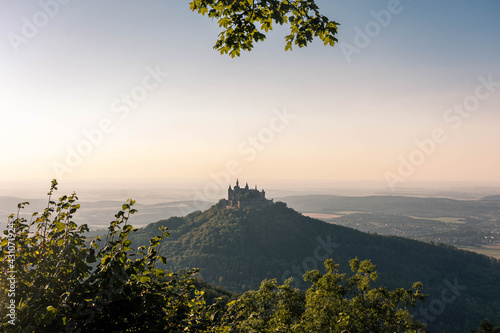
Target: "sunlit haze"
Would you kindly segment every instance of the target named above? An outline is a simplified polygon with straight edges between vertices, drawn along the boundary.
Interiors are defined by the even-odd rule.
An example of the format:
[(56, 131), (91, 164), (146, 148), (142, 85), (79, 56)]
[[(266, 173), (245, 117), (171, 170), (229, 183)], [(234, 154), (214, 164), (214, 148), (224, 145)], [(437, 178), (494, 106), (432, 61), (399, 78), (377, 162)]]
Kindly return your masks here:
[[(219, 31), (216, 22), (190, 11), (187, 1), (68, 1), (52, 9), (42, 8), (43, 1), (4, 1), (0, 6), (0, 83), (1, 141), (0, 186), (5, 188), (28, 181), (49, 186), (51, 179), (57, 178), (61, 184), (147, 182), (180, 187), (182, 183), (234, 182), (237, 177), (259, 184), (364, 181), (394, 190), (415, 182), (482, 182), (486, 186), (500, 181), (500, 42), (500, 4), (496, 2), (446, 1), (402, 1), (394, 8), (387, 2), (344, 1), (317, 1), (324, 14), (341, 24), (338, 36), (340, 43), (331, 48), (316, 40), (307, 48), (284, 52), (284, 28), (277, 27), (264, 42), (235, 60), (212, 49)], [(47, 22), (39, 22), (35, 32), (25, 25), (39, 13), (49, 10), (53, 13)]]

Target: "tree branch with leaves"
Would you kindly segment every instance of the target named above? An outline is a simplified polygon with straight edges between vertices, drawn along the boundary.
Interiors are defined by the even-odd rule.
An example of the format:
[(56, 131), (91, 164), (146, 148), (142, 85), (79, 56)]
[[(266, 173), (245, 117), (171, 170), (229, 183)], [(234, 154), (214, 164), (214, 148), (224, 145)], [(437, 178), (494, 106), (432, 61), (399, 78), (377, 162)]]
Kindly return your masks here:
[(214, 48), (222, 54), (228, 54), (232, 57), (240, 56), (241, 50), (249, 51), (254, 47), (254, 43), (265, 40), (268, 32), (273, 29), (273, 25), (282, 25), (286, 24), (290, 26), (290, 32), (285, 38), (285, 51), (292, 50), (293, 44), (301, 48), (308, 45), (315, 38), (319, 38), (326, 45), (334, 46), (337, 41), (336, 35), (339, 23), (330, 20), (320, 13), (319, 9), (314, 0), (192, 0), (190, 4), (191, 10), (216, 20), (222, 30), (215, 44)]

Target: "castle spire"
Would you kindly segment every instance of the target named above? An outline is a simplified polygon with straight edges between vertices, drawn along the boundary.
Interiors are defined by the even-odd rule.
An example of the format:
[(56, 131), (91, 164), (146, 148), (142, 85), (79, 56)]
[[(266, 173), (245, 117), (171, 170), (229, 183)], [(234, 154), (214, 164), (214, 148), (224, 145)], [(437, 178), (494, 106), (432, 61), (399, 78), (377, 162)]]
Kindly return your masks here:
[(237, 177), (236, 187), (239, 187), (239, 181)]
[(246, 189), (248, 190), (249, 188), (248, 182), (247, 181), (245, 188)]

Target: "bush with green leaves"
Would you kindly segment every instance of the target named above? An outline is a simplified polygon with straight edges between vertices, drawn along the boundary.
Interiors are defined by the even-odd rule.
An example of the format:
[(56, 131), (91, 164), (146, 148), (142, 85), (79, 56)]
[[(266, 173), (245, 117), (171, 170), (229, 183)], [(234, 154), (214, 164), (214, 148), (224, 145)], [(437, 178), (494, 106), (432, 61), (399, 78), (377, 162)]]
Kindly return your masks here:
[[(210, 322), (210, 310), (206, 305), (202, 293), (193, 288), (195, 269), (181, 275), (170, 273), (156, 266), (158, 260), (165, 264), (165, 258), (158, 255), (163, 239), (169, 234), (165, 228), (160, 229), (160, 235), (150, 240), (149, 247), (143, 246), (136, 251), (131, 250), (128, 235), (135, 230), (128, 222), (129, 217), (137, 211), (132, 208), (135, 202), (129, 198), (110, 224), (106, 238), (101, 246), (99, 237), (89, 243), (84, 234), (88, 229), (86, 225), (77, 226), (71, 219), (80, 207), (76, 195), (62, 196), (57, 202), (50, 199), (57, 188), (57, 181), (52, 181), (48, 205), (41, 215), (34, 213), (30, 222), (20, 216), (20, 210), (29, 203), (19, 204), (17, 216), (9, 216), (9, 224), (15, 228), (16, 233), (15, 244), (16, 248), (15, 269), (15, 297), (17, 304), (16, 319), (14, 323), (5, 306), (0, 311), (3, 329), (18, 332), (153, 332), (193, 330), (205, 330)], [(10, 282), (3, 277), (0, 281), (1, 299), (7, 299)], [(0, 262), (3, 272), (9, 271), (10, 261), (3, 255)], [(1, 241), (2, 248), (9, 244), (6, 236)]]
[(228, 304), (227, 310), (217, 331), (222, 332), (369, 332), (425, 332), (425, 325), (413, 319), (409, 310), (427, 297), (421, 293), (422, 284), (416, 282), (411, 289), (398, 289), (391, 291), (384, 287), (374, 288), (370, 285), (377, 277), (376, 266), (367, 260), (360, 262), (357, 258), (350, 261), (353, 274), (339, 273), (338, 267), (330, 258), (324, 262), (326, 273), (323, 274), (317, 270), (306, 272), (304, 280), (312, 282), (312, 286), (305, 292), (290, 287), (291, 278), (279, 287), (275, 279), (263, 281), (259, 290), (246, 292), (236, 300)]
[(409, 311), (416, 306), (417, 302), (424, 301), (426, 295), (421, 293), (422, 284), (418, 282), (413, 284), (411, 289), (400, 288), (390, 291), (384, 287), (373, 288), (371, 284), (377, 277), (376, 267), (368, 260), (360, 261), (356, 259), (349, 260), (353, 275), (349, 276), (345, 273), (339, 273), (338, 266), (330, 259), (325, 262), (326, 274), (321, 274), (318, 270), (307, 272), (304, 276), (306, 281), (311, 281), (312, 285), (306, 292), (306, 301), (307, 307), (303, 317), (303, 329), (307, 332), (392, 332), (425, 331), (424, 325), (413, 318)]
[(301, 319), (306, 306), (305, 295), (301, 290), (290, 287), (291, 279), (289, 279), (280, 287), (275, 279), (263, 281), (258, 291), (250, 291), (246, 292), (237, 299), (229, 303), (226, 310), (222, 316), (221, 322), (217, 324), (216, 332), (294, 332), (300, 325)]

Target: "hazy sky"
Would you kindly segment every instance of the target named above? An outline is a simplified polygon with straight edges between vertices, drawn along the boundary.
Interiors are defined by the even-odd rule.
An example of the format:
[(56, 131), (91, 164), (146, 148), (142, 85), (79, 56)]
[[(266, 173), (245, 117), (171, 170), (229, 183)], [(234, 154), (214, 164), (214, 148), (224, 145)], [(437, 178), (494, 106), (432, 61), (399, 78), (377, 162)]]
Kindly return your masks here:
[(413, 181), (500, 181), (500, 3), (493, 1), (317, 1), (324, 14), (340, 23), (339, 44), (330, 49), (317, 40), (307, 48), (284, 52), (284, 28), (277, 28), (251, 52), (233, 59), (212, 49), (219, 31), (217, 23), (190, 11), (188, 1), (130, 0), (41, 0), (37, 1), (3, 1), (0, 5), (0, 148), (0, 183), (33, 180), (49, 183), (53, 177), (65, 182), (93, 180), (190, 180), (226, 182), (226, 176), (258, 182), (271, 179), (286, 180), (363, 180), (382, 181), (392, 188)]

